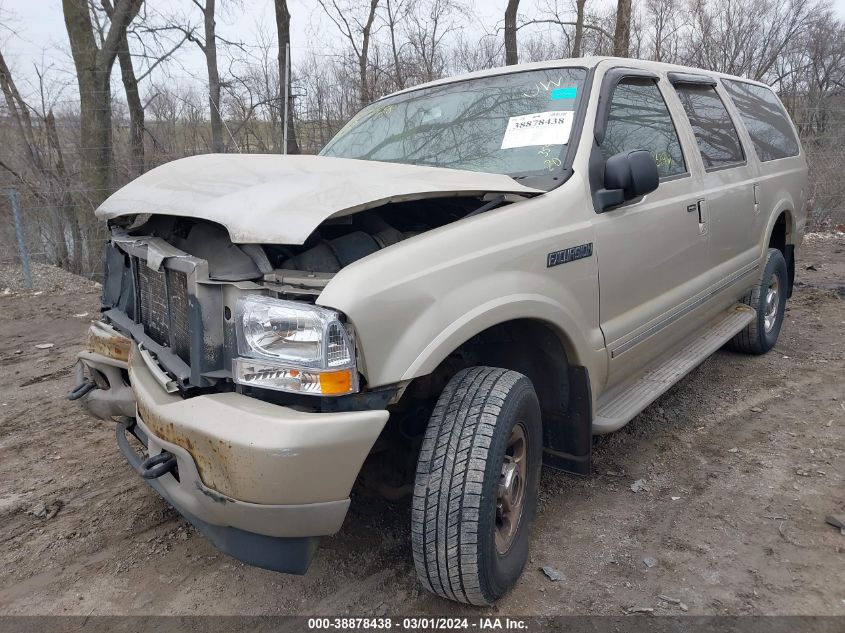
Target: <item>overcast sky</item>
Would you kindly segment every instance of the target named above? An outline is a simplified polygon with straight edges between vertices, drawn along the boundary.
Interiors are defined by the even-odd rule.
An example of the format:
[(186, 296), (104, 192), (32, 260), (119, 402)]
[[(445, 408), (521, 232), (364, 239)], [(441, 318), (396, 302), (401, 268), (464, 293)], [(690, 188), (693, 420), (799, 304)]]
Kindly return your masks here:
[[(53, 66), (54, 78), (65, 77), (69, 84), (68, 99), (74, 100), (76, 87), (72, 79), (72, 67), (60, 0), (0, 0), (0, 42), (8, 62), (20, 83), (32, 78), (34, 65)], [(317, 9), (317, 0), (288, 0), (292, 19), (292, 56), (293, 62), (310, 50), (326, 54), (339, 43), (335, 28)], [(234, 41), (255, 42), (257, 32), (262, 29), (271, 34), (275, 32), (272, 0), (238, 0), (240, 7), (236, 12), (224, 12), (218, 19), (218, 34)], [(501, 21), (506, 0), (467, 0), (475, 16), (472, 24), (468, 25), (469, 35), (480, 37), (484, 32), (492, 31)], [(202, 58), (194, 45), (186, 44), (178, 54), (178, 64), (171, 64), (167, 72), (176, 79), (196, 78), (200, 82), (205, 82)], [(182, 9), (185, 13), (191, 12), (191, 0), (147, 0), (148, 6), (160, 8), (165, 11)], [(838, 16), (845, 17), (845, 0), (832, 0)], [(522, 0), (526, 12), (538, 4), (538, 0)], [(591, 0), (587, 6), (606, 5), (616, 0)]]

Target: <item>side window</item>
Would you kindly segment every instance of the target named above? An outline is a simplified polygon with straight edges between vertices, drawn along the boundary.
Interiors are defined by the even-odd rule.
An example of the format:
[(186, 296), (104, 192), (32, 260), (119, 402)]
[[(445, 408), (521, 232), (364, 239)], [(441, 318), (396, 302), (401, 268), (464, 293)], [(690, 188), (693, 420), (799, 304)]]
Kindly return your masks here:
[(733, 80), (723, 80), (723, 84), (733, 100), (752, 139), (759, 159), (763, 162), (796, 155), (799, 153), (799, 146), (791, 125), (788, 116), (774, 93), (768, 88)]
[(619, 83), (612, 96), (606, 132), (600, 150), (606, 158), (623, 151), (630, 151), (640, 149), (649, 151), (654, 158), (661, 178), (686, 173), (686, 166), (672, 118), (657, 86), (653, 81), (627, 80)]
[(713, 86), (689, 85), (676, 85), (676, 91), (687, 115), (696, 138), (699, 151), (706, 169), (710, 170), (744, 162), (743, 150), (735, 127), (723, 103)]

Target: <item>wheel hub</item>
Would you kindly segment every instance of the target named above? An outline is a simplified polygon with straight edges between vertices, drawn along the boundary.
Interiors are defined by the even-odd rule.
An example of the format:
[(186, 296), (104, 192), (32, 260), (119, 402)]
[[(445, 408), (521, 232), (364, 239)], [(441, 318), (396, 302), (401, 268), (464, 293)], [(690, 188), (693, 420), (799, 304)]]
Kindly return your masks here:
[(772, 276), (770, 283), (766, 292), (765, 301), (764, 326), (767, 333), (771, 331), (774, 327), (778, 317), (779, 297), (779, 281), (776, 276)]
[(502, 466), (501, 474), (497, 490), (496, 507), (496, 524), (495, 535), (496, 547), (499, 554), (504, 554), (509, 550), (519, 526), (524, 505), (527, 467), (527, 450), (525, 429), (523, 423), (519, 422), (515, 425), (508, 442)]

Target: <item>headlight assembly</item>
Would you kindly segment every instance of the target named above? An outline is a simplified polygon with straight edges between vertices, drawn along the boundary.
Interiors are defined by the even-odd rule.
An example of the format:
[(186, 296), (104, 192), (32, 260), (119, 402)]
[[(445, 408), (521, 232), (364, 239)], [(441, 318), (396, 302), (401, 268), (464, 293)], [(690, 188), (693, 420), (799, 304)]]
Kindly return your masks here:
[(233, 360), (233, 373), (236, 383), (285, 391), (318, 395), (341, 395), (355, 392), (358, 388), (357, 371), (354, 350), (350, 335), (337, 312), (317, 306), (256, 295), (239, 298), (236, 307), (236, 332), (240, 358)]

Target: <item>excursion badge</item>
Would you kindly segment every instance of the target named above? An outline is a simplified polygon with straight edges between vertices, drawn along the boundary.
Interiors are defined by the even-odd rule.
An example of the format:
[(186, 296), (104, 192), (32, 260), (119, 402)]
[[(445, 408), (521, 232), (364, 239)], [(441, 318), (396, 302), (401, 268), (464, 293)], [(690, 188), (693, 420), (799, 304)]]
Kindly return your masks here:
[(593, 243), (585, 244), (549, 253), (547, 257), (547, 267), (551, 267), (592, 256), (593, 249)]

